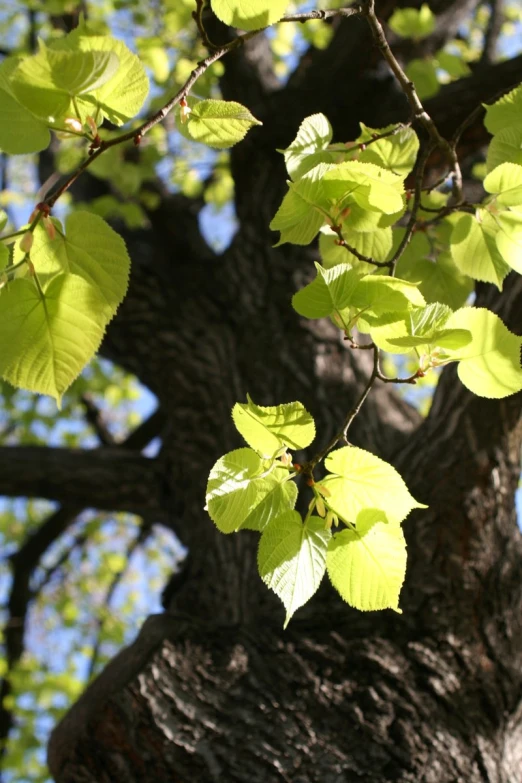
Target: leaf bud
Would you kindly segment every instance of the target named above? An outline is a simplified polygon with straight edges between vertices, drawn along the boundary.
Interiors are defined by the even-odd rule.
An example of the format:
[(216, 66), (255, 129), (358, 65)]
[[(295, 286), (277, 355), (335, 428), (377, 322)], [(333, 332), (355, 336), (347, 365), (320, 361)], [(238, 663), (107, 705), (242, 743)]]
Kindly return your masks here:
[(332, 511), (328, 510), (326, 515), (324, 528), (327, 530), (331, 529), (333, 522), (333, 518), (334, 516)]
[(96, 136), (98, 132), (98, 128), (96, 123), (93, 117), (89, 115), (89, 116), (86, 117), (86, 121), (85, 123), (88, 128), (94, 137), (95, 136)]
[(322, 495), (326, 497), (330, 497), (331, 493), (329, 489), (323, 485), (321, 484), (316, 484), (316, 488)]
[(185, 97), (180, 100), (180, 120), (182, 124), (186, 123), (190, 114), (192, 110), (188, 105)]
[(54, 240), (56, 236), (56, 228), (53, 222), (48, 216), (44, 216), (43, 221), (43, 225), (48, 237), (50, 241)]
[(27, 231), (22, 237), (20, 241), (20, 248), (24, 253), (28, 254), (32, 248), (33, 242), (33, 234), (31, 231)]
[(323, 518), (326, 516), (326, 508), (323, 500), (320, 496), (316, 496), (316, 509), (319, 516)]
[(78, 119), (74, 118), (66, 118), (64, 121), (64, 125), (71, 130), (78, 133), (83, 133), (83, 128), (81, 123)]

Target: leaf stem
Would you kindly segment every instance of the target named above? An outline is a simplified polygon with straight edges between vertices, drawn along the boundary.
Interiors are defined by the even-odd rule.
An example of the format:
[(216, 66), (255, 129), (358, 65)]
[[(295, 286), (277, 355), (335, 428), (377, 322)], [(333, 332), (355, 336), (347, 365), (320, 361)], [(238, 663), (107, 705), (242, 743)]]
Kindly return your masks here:
[(410, 105), (412, 112), (413, 118), (422, 124), (433, 143), (443, 151), (451, 166), (452, 185), (453, 195), (457, 202), (462, 201), (462, 176), (454, 145), (442, 137), (434, 122), (425, 109), (417, 93), (414, 83), (409, 79), (394, 55), (386, 39), (382, 26), (375, 13), (375, 0), (365, 0), (363, 13), (367, 19), (375, 42), (399, 83)]
[[(238, 36), (228, 43), (216, 48), (209, 40), (205, 33), (207, 47), (212, 50), (207, 57), (198, 63), (178, 92), (159, 110), (135, 129), (108, 140), (102, 140), (100, 146), (96, 148), (91, 147), (88, 157), (67, 178), (56, 190), (48, 195), (44, 203), (51, 209), (58, 200), (74, 183), (83, 172), (101, 155), (109, 148), (130, 141), (137, 145), (141, 143), (143, 137), (154, 127), (163, 121), (172, 110), (185, 97), (196, 82), (208, 69), (212, 65), (228, 53), (237, 49), (268, 28), (257, 29)], [(364, 9), (358, 4), (348, 8), (325, 10), (318, 10), (285, 16), (276, 24), (288, 22), (304, 22), (317, 19), (324, 20), (337, 16), (350, 17), (362, 14)], [(201, 35), (202, 31), (200, 24), (202, 9), (199, 9), (199, 0), (195, 20)]]
[(376, 345), (372, 345), (373, 353), (373, 368), (367, 383), (355, 405), (348, 412), (341, 428), (326, 445), (326, 446), (304, 465), (301, 472), (305, 475), (312, 477), (313, 471), (317, 464), (322, 461), (327, 454), (342, 440), (349, 445), (348, 438), (348, 432), (353, 422), (360, 411), (379, 375), (379, 361), (380, 351)]

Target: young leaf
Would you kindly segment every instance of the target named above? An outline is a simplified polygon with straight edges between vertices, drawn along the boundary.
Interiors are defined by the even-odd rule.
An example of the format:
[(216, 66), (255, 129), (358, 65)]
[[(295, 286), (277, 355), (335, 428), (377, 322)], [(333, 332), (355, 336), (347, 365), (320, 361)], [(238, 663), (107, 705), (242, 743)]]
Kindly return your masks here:
[(391, 172), (372, 163), (364, 163), (357, 161), (349, 161), (331, 167), (323, 176), (323, 186), (326, 197), (333, 203), (348, 205), (350, 197), (363, 209), (390, 214), (400, 211), (403, 206), (403, 186), (402, 179)]
[(254, 30), (266, 27), (275, 23), (283, 16), (291, 0), (211, 0), (211, 7), (217, 17), (223, 22), (228, 25), (245, 30)]
[(41, 151), (50, 144), (50, 135), (45, 122), (38, 118), (27, 108), (20, 103), (13, 94), (8, 77), (17, 66), (18, 62), (17, 58), (7, 58), (0, 66), (0, 150), (10, 154), (22, 154)]
[(421, 307), (425, 306), (425, 301), (417, 286), (410, 282), (383, 275), (370, 275), (360, 280), (351, 298), (350, 305), (358, 310), (363, 311), (365, 316), (378, 316), (391, 312), (408, 311), (415, 307)]
[(412, 38), (417, 41), (431, 34), (435, 28), (436, 19), (428, 4), (424, 3), (419, 9), (410, 7), (395, 10), (391, 16), (388, 23), (390, 27), (397, 35), (407, 38)]
[(325, 527), (324, 519), (311, 516), (304, 525), (300, 514), (295, 511), (289, 511), (271, 521), (265, 528), (260, 540), (258, 552), (258, 571), (263, 580), (278, 596), (286, 608), (285, 629), (296, 610), (305, 604), (316, 592), (324, 575), (326, 564), (326, 555), (331, 534)]
[(271, 469), (266, 467), (266, 462), (249, 448), (242, 448), (227, 454), (217, 461), (210, 472), (206, 494), (207, 511), (220, 531), (224, 533), (230, 533), (241, 529), (262, 530), (270, 520), (294, 508), (297, 496), (297, 488), (294, 482), (288, 480), (288, 471), (274, 464)]
[[(349, 222), (342, 222), (342, 236), (347, 245), (354, 249), (360, 254), (378, 261), (383, 262), (387, 259), (392, 246), (392, 228), (374, 228), (370, 231), (360, 231), (352, 230)], [(320, 244), (320, 250), (324, 263), (325, 268), (330, 268), (338, 263), (349, 263), (362, 271), (373, 272), (375, 267), (360, 260), (345, 247), (337, 245), (338, 237), (327, 225), (321, 229)], [(375, 215), (378, 213), (366, 213)]]
[(510, 162), (514, 164), (522, 165), (522, 129), (519, 125), (505, 128), (496, 134), (491, 141), (487, 153), (486, 163), (488, 172), (492, 171), (500, 165), (506, 162)]
[(419, 97), (422, 100), (431, 98), (439, 92), (440, 85), (437, 73), (437, 61), (431, 57), (426, 59), (417, 58), (411, 59), (405, 69), (406, 75), (414, 84)]
[(119, 60), (114, 52), (58, 51), (48, 47), (40, 40), (38, 53), (30, 57), (23, 58), (16, 69), (12, 71), (10, 78), (11, 88), (20, 102), (33, 113), (42, 118), (51, 118), (51, 122), (61, 121), (65, 116), (75, 116), (73, 96), (77, 97), (83, 94), (91, 93), (111, 79), (119, 67)]
[(465, 347), (457, 349), (452, 356), (452, 360), (459, 361), (458, 374), (461, 381), (468, 389), (478, 396), (498, 399), (514, 394), (522, 389), (522, 370), (520, 361), (522, 342), (522, 338), (510, 332), (500, 318), (494, 313), (484, 308), (463, 308), (453, 314), (446, 323), (447, 329), (466, 329), (472, 334), (472, 340)]
[(389, 342), (393, 345), (411, 347), (431, 346), (446, 347), (453, 349), (462, 347), (471, 341), (471, 333), (463, 329), (446, 329), (445, 325), (452, 313), (450, 308), (439, 303), (435, 303), (423, 308), (416, 309), (407, 315), (406, 320), (409, 337), (389, 338)]
[(497, 247), (503, 259), (516, 271), (522, 274), (522, 213), (507, 210), (493, 216), (496, 223), (499, 229), (495, 238)]
[[(454, 262), (450, 253), (444, 252), (439, 253), (435, 262), (419, 256), (415, 257), (411, 254), (405, 252), (400, 258), (396, 268), (396, 276), (416, 284), (428, 304), (439, 303), (444, 304), (455, 310), (463, 306), (473, 290), (474, 285), (470, 277), (461, 273)], [(425, 235), (418, 233), (414, 235), (413, 240), (420, 236), (427, 242)]]
[(519, 127), (522, 110), (522, 84), (502, 97), (492, 105), (486, 106), (486, 114), (484, 123), (488, 131), (492, 134), (496, 134), (510, 127)]
[(295, 402), (269, 407), (257, 406), (247, 394), (247, 404), (236, 403), (232, 411), (232, 416), (235, 426), (249, 445), (260, 454), (265, 457), (270, 458), (283, 448), (287, 447), (293, 450), (299, 450), (304, 448), (312, 442), (315, 436), (315, 425), (312, 417), (300, 402)]
[(0, 355), (0, 374), (13, 385), (35, 392), (53, 396), (60, 406), (62, 395), (98, 349), (103, 336), (105, 319), (99, 319), (99, 313), (105, 305), (97, 289), (78, 276), (70, 274), (62, 274), (54, 278), (46, 289), (43, 299), (33, 281), (26, 279), (15, 279), (1, 295), (0, 322), (0, 332), (2, 347)]
[(55, 238), (51, 240), (43, 227), (39, 226), (34, 233), (34, 241), (31, 256), (37, 272), (45, 281), (62, 272), (69, 272), (80, 276), (97, 288), (101, 300), (105, 302), (105, 317), (107, 321), (113, 317), (127, 290), (130, 268), (130, 261), (124, 241), (101, 217), (85, 211), (71, 213), (66, 219), (64, 236), (59, 223)]
[(415, 508), (427, 508), (422, 504), (418, 503), (410, 494), (402, 478), (392, 466), (369, 452), (356, 447), (347, 446), (330, 453), (325, 462), (325, 467), (332, 475), (328, 475), (321, 483), (330, 493), (328, 500), (330, 506), (344, 519), (349, 522), (354, 522), (360, 512), (369, 509), (379, 509), (383, 511), (390, 523), (399, 523)]
[[(108, 36), (96, 35), (86, 24), (79, 26), (69, 34), (53, 42), (52, 49), (77, 52), (111, 52), (118, 58), (119, 68), (108, 81), (92, 90), (86, 95), (80, 95), (77, 101), (82, 116), (100, 113), (115, 125), (120, 126), (136, 116), (142, 107), (149, 92), (149, 81), (144, 68), (138, 57), (131, 52), (123, 42)], [(102, 119), (98, 116), (98, 125)]]
[(305, 174), (295, 183), (289, 182), (289, 190), (270, 224), (270, 229), (281, 232), (280, 239), (276, 246), (289, 242), (300, 245), (307, 245), (312, 241), (325, 221), (325, 208), (329, 205), (324, 193), (322, 178), (330, 166), (321, 163)]
[[(308, 117), (301, 123), (296, 137), (284, 152), (284, 158), (289, 176), (295, 181), (310, 169), (308, 162), (311, 155), (326, 150), (332, 139), (332, 128), (327, 118), (322, 114), (315, 114)], [(313, 165), (317, 165), (315, 159)]]
[(495, 238), (498, 228), (490, 214), (485, 210), (478, 210), (477, 218), (469, 214), (456, 213), (450, 218), (453, 228), (451, 235), (451, 252), (453, 259), (460, 271), (476, 280), (493, 283), (501, 290), (503, 281), (510, 269), (502, 257), (497, 247)]
[(348, 264), (340, 264), (325, 271), (320, 265), (316, 263), (317, 278), (294, 295), (292, 299), (292, 305), (299, 314), (310, 319), (315, 319), (329, 316), (335, 311), (341, 310), (348, 306), (354, 291), (360, 281), (360, 273), (352, 269)]
[(358, 156), (358, 161), (373, 163), (394, 173), (404, 179), (411, 172), (414, 167), (419, 147), (419, 140), (414, 130), (410, 128), (402, 128), (395, 133), (373, 142), (375, 137), (383, 134), (393, 129), (393, 125), (380, 129), (372, 129), (361, 123), (361, 134), (357, 140), (358, 143), (372, 142)]
[(177, 115), (177, 127), (180, 133), (187, 138), (217, 149), (226, 149), (241, 141), (253, 126), (263, 124), (252, 115), (248, 109), (236, 102), (210, 99), (199, 101), (189, 98), (187, 102), (191, 110), (185, 123), (181, 122), (178, 108)]
[(9, 251), (6, 245), (0, 243), (0, 272), (4, 270), (8, 263), (9, 259)]
[(330, 542), (326, 559), (326, 565), (329, 578), (344, 600), (352, 606), (363, 611), (370, 611), (390, 608), (400, 613), (398, 601), (406, 570), (406, 544), (402, 530), (399, 526), (387, 523), (381, 512), (369, 509), (360, 513), (354, 526), (335, 535)]
[(497, 203), (506, 206), (514, 206), (522, 204), (522, 166), (514, 163), (505, 162), (499, 165), (485, 177), (483, 184), (485, 189), (488, 193), (497, 194)]

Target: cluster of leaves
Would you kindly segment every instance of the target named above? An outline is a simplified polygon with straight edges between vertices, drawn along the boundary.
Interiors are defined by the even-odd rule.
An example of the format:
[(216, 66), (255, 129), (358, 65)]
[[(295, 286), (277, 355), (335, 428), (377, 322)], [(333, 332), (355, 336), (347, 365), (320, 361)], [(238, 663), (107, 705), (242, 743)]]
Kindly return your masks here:
[[(294, 140), (283, 152), (289, 176), (288, 191), (270, 226), (281, 233), (280, 243), (308, 244), (321, 232), (319, 247), (322, 263), (316, 263), (316, 278), (293, 296), (292, 305), (299, 315), (310, 319), (329, 318), (352, 344), (368, 335), (374, 350), (406, 355), (417, 363), (412, 382), (432, 368), (456, 362), (461, 383), (480, 397), (501, 398), (522, 390), (521, 338), (511, 333), (497, 315), (487, 309), (467, 306), (475, 279), (494, 283), (499, 287), (511, 268), (521, 272), (520, 219), (522, 187), (519, 129), (515, 126), (522, 98), (520, 87), (487, 109), (486, 125), (495, 134), (488, 155), (488, 175), (483, 185), (490, 196), (476, 209), (446, 213), (447, 195), (436, 191), (423, 195), (421, 203), (414, 205), (403, 183), (415, 165), (420, 142), (411, 127), (368, 128), (362, 124), (359, 138), (347, 144), (332, 144), (332, 130), (327, 118), (320, 114), (304, 119)], [(323, 462), (328, 475), (317, 484), (311, 474), (319, 460), (292, 468), (287, 449), (304, 449), (314, 438), (313, 420), (298, 402), (264, 409), (250, 401), (233, 409), (234, 423), (252, 449), (240, 449), (222, 457), (211, 470), (207, 491), (207, 508), (220, 531), (227, 533), (246, 528), (261, 532), (258, 561), (260, 575), (282, 600), (287, 612), (286, 620), (315, 593), (326, 568), (332, 583), (347, 602), (361, 610), (396, 609), (406, 566), (406, 550), (400, 523), (417, 504), (393, 467), (359, 448), (345, 446), (330, 453)], [(305, 520), (294, 509), (298, 490), (291, 481), (303, 471), (314, 494)], [(408, 252), (400, 252), (405, 229), (396, 225), (413, 207), (429, 218), (419, 218)], [(332, 535), (331, 528), (341, 522), (345, 529)]]
[[(0, 237), (0, 285), (2, 292), (0, 319), (4, 346), (0, 360), (0, 375), (15, 386), (55, 397), (59, 405), (63, 394), (97, 351), (106, 328), (126, 293), (131, 263), (123, 239), (98, 215), (80, 209), (69, 215), (64, 225), (49, 215), (54, 196), (38, 205), (28, 226)], [(0, 128), (0, 149), (11, 154), (37, 152), (49, 146), (51, 129), (61, 136), (79, 138), (92, 156), (92, 169), (96, 171), (96, 151), (115, 156), (118, 139), (99, 129), (105, 119), (117, 127), (136, 117), (148, 94), (148, 80), (142, 63), (123, 43), (111, 37), (98, 35), (84, 24), (66, 36), (40, 46), (37, 55), (7, 58), (0, 66), (0, 96), (4, 120)], [(222, 150), (241, 140), (249, 128), (259, 122), (239, 103), (211, 99), (201, 100), (183, 100), (177, 116), (179, 131), (188, 138)], [(100, 177), (110, 168), (105, 161), (98, 171)], [(5, 227), (7, 216), (0, 214), (0, 230)], [(131, 174), (141, 177), (135, 165)], [(117, 166), (121, 177), (127, 171)]]
[[(304, 120), (293, 143), (283, 152), (289, 177), (287, 193), (271, 224), (283, 242), (306, 246), (320, 233), (317, 277), (294, 296), (292, 304), (299, 315), (312, 319), (329, 317), (352, 345), (367, 338), (375, 356), (373, 380), (390, 381), (380, 371), (379, 352), (402, 354), (418, 363), (411, 382), (433, 368), (456, 361), (460, 380), (476, 394), (498, 399), (522, 389), (521, 342), (492, 311), (467, 306), (474, 279), (494, 283), (499, 289), (511, 268), (521, 272), (522, 212), (522, 166), (519, 116), (522, 88), (518, 88), (487, 110), (486, 125), (494, 135), (488, 154), (485, 188), (490, 195), (481, 205), (447, 205), (448, 197), (442, 190), (410, 191), (404, 185), (417, 164), (416, 178), (422, 183), (418, 136), (408, 124), (375, 129), (361, 125), (360, 137), (349, 143), (332, 143), (332, 128), (320, 113)], [(130, 261), (123, 241), (101, 217), (83, 209), (69, 215), (64, 225), (49, 215), (55, 202), (80, 173), (126, 141), (142, 139), (174, 106), (177, 130), (185, 138), (221, 151), (238, 142), (258, 121), (245, 106), (209, 97), (199, 101), (188, 94), (190, 87), (228, 50), (226, 46), (188, 74), (182, 91), (151, 119), (118, 136), (102, 129), (104, 120), (118, 127), (135, 119), (148, 94), (148, 79), (142, 62), (121, 42), (83, 24), (73, 32), (41, 45), (33, 56), (7, 58), (0, 67), (0, 88), (4, 121), (0, 128), (0, 148), (8, 153), (37, 152), (48, 147), (51, 131), (81, 140), (85, 156), (66, 183), (37, 207), (29, 225), (0, 238), (0, 326), (3, 336), (0, 375), (13, 385), (53, 396), (57, 401), (95, 352), (127, 289)], [(419, 507), (391, 466), (353, 445), (325, 453), (294, 469), (288, 450), (309, 447), (315, 432), (312, 418), (298, 402), (264, 409), (250, 401), (234, 408), (234, 421), (251, 448), (228, 453), (212, 469), (207, 492), (208, 511), (223, 533), (248, 528), (260, 531), (259, 568), (262, 577), (283, 600), (289, 618), (316, 590), (325, 568), (342, 597), (360, 609), (397, 608), (405, 566), (405, 549), (400, 524), (412, 508)], [(212, 11), (225, 23), (254, 33), (281, 20), (290, 0), (211, 0)], [(389, 23), (397, 35), (420, 39), (433, 32), (435, 21), (428, 7), (398, 10)], [(305, 520), (294, 509), (298, 489), (291, 479), (302, 475), (314, 492)], [(164, 69), (143, 41), (139, 50), (161, 79)], [(313, 471), (322, 460), (328, 475), (319, 483), (314, 482)], [(203, 3), (197, 3), (196, 20), (200, 28)], [(337, 440), (347, 437), (348, 423)], [(332, 525), (345, 527), (332, 535)]]
[[(374, 610), (389, 607), (398, 611), (398, 601), (406, 566), (406, 547), (400, 524), (412, 508), (423, 507), (411, 496), (399, 474), (389, 465), (369, 452), (353, 447), (345, 447), (332, 452), (325, 461), (326, 477), (319, 483), (307, 480), (314, 494), (304, 519), (294, 508), (299, 491), (293, 480), (303, 472), (303, 467), (293, 463), (289, 450), (300, 450), (308, 447), (315, 437), (315, 425), (312, 417), (299, 402), (270, 407), (260, 407), (249, 398), (246, 404), (235, 404), (232, 414), (236, 427), (250, 447), (238, 449), (223, 456), (214, 466), (210, 474), (206, 496), (208, 512), (220, 531), (226, 533), (247, 529), (261, 532), (258, 553), (258, 567), (261, 578), (281, 598), (286, 610), (285, 627), (296, 610), (309, 600), (317, 590), (326, 569), (333, 585), (350, 605), (363, 610)], [(332, 528), (341, 525), (343, 530), (332, 535)]]

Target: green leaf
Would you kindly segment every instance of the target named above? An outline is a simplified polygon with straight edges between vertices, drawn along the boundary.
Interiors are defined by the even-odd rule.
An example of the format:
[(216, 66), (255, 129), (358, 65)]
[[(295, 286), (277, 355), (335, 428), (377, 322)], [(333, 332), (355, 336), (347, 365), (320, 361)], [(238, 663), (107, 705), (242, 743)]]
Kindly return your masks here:
[(483, 184), (486, 191), (493, 194), (499, 194), (496, 199), (497, 203), (506, 206), (514, 206), (522, 204), (522, 166), (512, 163), (507, 162), (499, 165), (485, 177)]
[(266, 27), (273, 24), (281, 19), (285, 12), (290, 0), (211, 0), (212, 10), (221, 21), (228, 25), (245, 30), (254, 30)]
[(484, 308), (468, 308), (456, 311), (445, 324), (447, 328), (468, 330), (472, 336), (471, 342), (463, 348), (457, 349), (451, 357), (453, 361), (459, 361), (458, 374), (464, 386), (478, 396), (498, 399), (514, 394), (522, 389), (522, 370), (520, 361), (522, 344), (522, 338), (513, 334), (496, 314)]
[(449, 307), (435, 302), (424, 308), (417, 309), (408, 314), (406, 321), (408, 337), (390, 338), (389, 342), (393, 345), (408, 347), (435, 346), (455, 349), (462, 347), (471, 341), (471, 333), (463, 329), (446, 329), (445, 325), (452, 313)]
[(497, 247), (495, 237), (498, 227), (490, 214), (485, 210), (477, 210), (477, 217), (469, 214), (456, 213), (450, 218), (453, 228), (451, 235), (451, 253), (454, 261), (461, 272), (476, 280), (493, 283), (501, 290), (503, 281), (510, 269), (502, 257)]
[(326, 555), (331, 534), (325, 527), (324, 520), (317, 517), (310, 517), (304, 525), (300, 514), (295, 511), (290, 511), (272, 520), (266, 527), (260, 540), (258, 552), (258, 567), (261, 578), (280, 598), (286, 608), (285, 629), (296, 610), (305, 604), (316, 592), (324, 575), (326, 564)]
[(0, 335), (2, 346), (0, 357), (0, 373), (10, 384), (35, 392), (53, 396), (60, 405), (63, 394), (98, 349), (103, 336), (105, 320), (99, 318), (99, 312), (104, 309), (104, 303), (96, 289), (80, 277), (70, 274), (63, 274), (53, 278), (42, 299), (33, 280), (15, 279), (0, 295)]
[(504, 261), (508, 264), (516, 271), (522, 274), (522, 213), (511, 211), (505, 211), (493, 215), (494, 220), (498, 227), (498, 232), (495, 238), (497, 247)]
[(276, 246), (289, 242), (300, 245), (307, 245), (312, 241), (325, 221), (326, 216), (324, 205), (327, 205), (323, 188), (322, 177), (329, 167), (324, 164), (320, 164), (302, 176), (300, 180), (296, 183), (289, 182), (289, 190), (269, 226), (271, 230), (280, 231), (282, 236)]
[(261, 459), (252, 449), (242, 448), (226, 454), (216, 462), (210, 473), (206, 493), (207, 512), (222, 533), (230, 533), (240, 529), (263, 530), (270, 520), (294, 508), (297, 496), (297, 488), (294, 482), (288, 480), (288, 471), (274, 464), (268, 469), (266, 461)]
[(115, 52), (105, 52), (57, 51), (48, 47), (40, 40), (38, 53), (30, 57), (24, 57), (16, 69), (11, 73), (10, 80), (11, 88), (20, 102), (33, 113), (44, 118), (52, 117), (51, 122), (59, 120), (67, 116), (75, 116), (74, 105), (71, 97), (93, 92), (112, 78), (119, 68), (119, 60)]
[(310, 155), (326, 150), (332, 139), (332, 128), (327, 118), (322, 114), (315, 114), (308, 117), (301, 123), (296, 137), (283, 153), (288, 173), (293, 180), (297, 180), (310, 169), (308, 162)]
[(491, 141), (487, 153), (486, 163), (488, 172), (492, 171), (500, 165), (506, 162), (510, 162), (514, 164), (522, 165), (522, 127), (518, 126), (507, 127), (496, 134)]
[(263, 124), (252, 115), (248, 109), (236, 102), (210, 99), (199, 101), (189, 98), (187, 102), (191, 111), (185, 124), (181, 120), (179, 107), (177, 107), (176, 122), (178, 131), (187, 138), (217, 149), (226, 149), (241, 141), (253, 126)]
[(45, 281), (63, 272), (70, 272), (83, 278), (97, 289), (101, 300), (105, 302), (104, 315), (107, 321), (112, 318), (127, 291), (130, 268), (130, 261), (124, 241), (101, 217), (85, 211), (71, 213), (66, 219), (64, 236), (59, 222), (55, 240), (50, 240), (45, 230), (39, 225), (35, 232), (31, 258), (39, 275)]
[(136, 116), (142, 107), (149, 92), (149, 82), (144, 68), (138, 57), (132, 53), (122, 41), (110, 37), (93, 34), (88, 25), (81, 25), (69, 34), (53, 42), (52, 48), (60, 51), (87, 52), (111, 52), (118, 58), (119, 67), (109, 80), (86, 95), (79, 96), (77, 104), (83, 117), (89, 115), (97, 115), (98, 111), (112, 123), (119, 127)]
[(368, 510), (360, 513), (357, 519), (356, 526), (335, 535), (330, 542), (326, 560), (326, 565), (329, 578), (344, 600), (352, 606), (363, 611), (371, 611), (389, 608), (399, 612), (398, 601), (406, 570), (406, 544), (401, 527), (387, 523), (379, 511)]
[(315, 319), (330, 316), (334, 311), (338, 311), (347, 307), (360, 279), (360, 273), (352, 269), (348, 264), (339, 264), (326, 271), (316, 262), (317, 274), (315, 280), (293, 296), (292, 305), (299, 314), (310, 319)]
[[(391, 227), (383, 228), (375, 228), (371, 231), (356, 231), (351, 229), (350, 224), (345, 221), (342, 225), (342, 236), (347, 245), (354, 249), (362, 255), (384, 263), (387, 259), (392, 246), (392, 231)], [(329, 259), (339, 259), (335, 263), (348, 263), (362, 271), (371, 272), (376, 269), (371, 264), (361, 261), (345, 247), (336, 245), (337, 235), (330, 228), (325, 226), (321, 229), (320, 244), (320, 250), (327, 269), (335, 265)]]
[(486, 106), (486, 114), (484, 123), (488, 131), (492, 134), (496, 134), (512, 127), (518, 128), (520, 125), (520, 120), (522, 113), (522, 85), (517, 87), (490, 106)]
[(363, 311), (365, 316), (378, 316), (391, 312), (409, 311), (414, 307), (423, 307), (426, 303), (417, 286), (410, 282), (383, 275), (370, 275), (360, 280), (351, 298), (350, 305), (358, 310)]
[(42, 151), (50, 144), (50, 134), (45, 123), (19, 102), (13, 94), (8, 78), (20, 61), (16, 58), (7, 58), (0, 66), (0, 150), (10, 154), (23, 154)]
[[(424, 297), (427, 303), (439, 303), (444, 304), (455, 310), (463, 306), (473, 290), (473, 283), (470, 277), (461, 273), (454, 262), (450, 253), (442, 252), (437, 255), (436, 262), (421, 257), (422, 253), (406, 252), (400, 258), (396, 268), (396, 273), (398, 277), (415, 283)], [(429, 253), (429, 244), (425, 235), (417, 232), (412, 239), (413, 250), (426, 244)], [(422, 237), (422, 241), (417, 244), (417, 237)]]
[(330, 493), (328, 500), (329, 504), (339, 516), (348, 522), (355, 522), (360, 512), (369, 509), (380, 509), (391, 523), (399, 523), (415, 508), (427, 508), (412, 497), (399, 473), (389, 464), (372, 454), (359, 448), (347, 446), (330, 453), (325, 462), (325, 467), (331, 474), (321, 481), (322, 485), (326, 486)]
[(8, 221), (8, 216), (6, 212), (4, 210), (0, 208), (0, 231), (3, 231)]
[(403, 206), (403, 186), (402, 179), (391, 172), (372, 163), (365, 163), (357, 161), (349, 161), (331, 167), (324, 175), (323, 184), (325, 195), (334, 203), (347, 204), (350, 197), (360, 206), (364, 209), (390, 214), (400, 211)]
[(246, 441), (251, 447), (263, 456), (270, 458), (286, 447), (296, 450), (303, 449), (311, 443), (315, 436), (315, 425), (312, 417), (300, 402), (295, 402), (268, 407), (257, 406), (247, 394), (247, 404), (236, 403), (232, 411), (232, 416), (235, 426)]
[(166, 82), (170, 73), (170, 64), (166, 46), (159, 37), (155, 38), (143, 38), (137, 37), (136, 44), (141, 61), (150, 68), (156, 81), (160, 83)]
[(451, 79), (458, 79), (462, 77), (468, 76), (471, 74), (471, 70), (466, 62), (461, 55), (457, 55), (440, 49), (435, 56), (439, 67), (448, 73)]
[(358, 156), (358, 161), (373, 163), (394, 173), (404, 178), (411, 172), (414, 166), (419, 148), (419, 140), (412, 128), (402, 128), (394, 134), (373, 142), (374, 137), (385, 133), (397, 126), (392, 125), (381, 129), (372, 129), (361, 123), (361, 133), (356, 143), (372, 142)]
[(425, 2), (420, 9), (414, 8), (404, 8), (395, 10), (388, 21), (389, 26), (398, 36), (419, 40), (430, 35), (435, 30), (436, 19), (428, 5)]
[(431, 98), (439, 92), (440, 86), (437, 74), (436, 61), (432, 58), (427, 59), (411, 59), (405, 70), (406, 75), (414, 84), (420, 100)]
[[(373, 342), (382, 350), (396, 354), (404, 354), (412, 352), (411, 346), (403, 346), (397, 345), (397, 339), (408, 336), (407, 313), (398, 313), (388, 313), (378, 318), (365, 320), (364, 316), (357, 321), (357, 327), (360, 332), (365, 333), (369, 333)], [(394, 339), (395, 344), (390, 341)]]
[(0, 293), (4, 285), (4, 280), (2, 280), (2, 273), (6, 267), (9, 262), (9, 249), (4, 245), (0, 242)]

